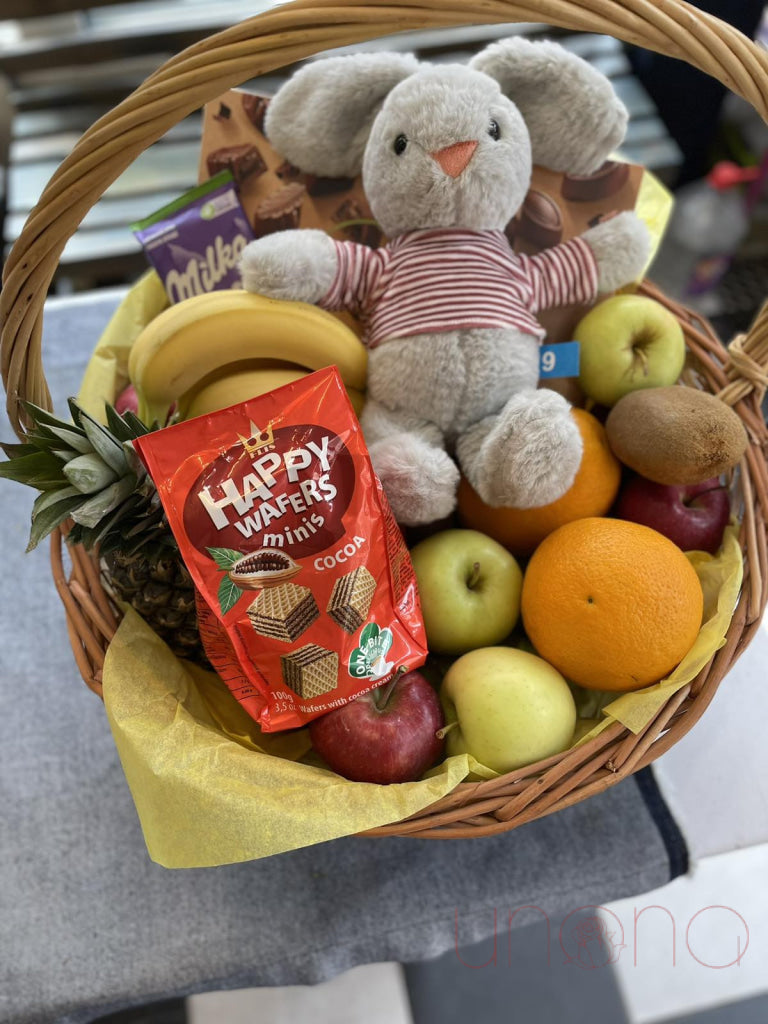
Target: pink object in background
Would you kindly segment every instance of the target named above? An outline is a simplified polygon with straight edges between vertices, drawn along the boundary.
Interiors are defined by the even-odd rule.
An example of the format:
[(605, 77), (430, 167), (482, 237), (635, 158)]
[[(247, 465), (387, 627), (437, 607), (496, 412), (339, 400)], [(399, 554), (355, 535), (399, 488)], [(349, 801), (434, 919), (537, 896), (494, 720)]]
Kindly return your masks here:
[(122, 416), (127, 410), (136, 414), (138, 410), (138, 397), (134, 385), (129, 385), (120, 393), (115, 402), (115, 409)]

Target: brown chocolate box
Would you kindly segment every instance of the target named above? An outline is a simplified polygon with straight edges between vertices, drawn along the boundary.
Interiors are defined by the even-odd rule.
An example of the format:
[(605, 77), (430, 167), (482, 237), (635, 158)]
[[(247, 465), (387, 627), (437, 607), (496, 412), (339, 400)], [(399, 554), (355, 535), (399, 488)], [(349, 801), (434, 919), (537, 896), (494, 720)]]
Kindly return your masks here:
[[(263, 133), (263, 120), (268, 104), (267, 99), (239, 90), (231, 90), (205, 105), (199, 174), (201, 181), (213, 174), (208, 160), (219, 151), (242, 146), (256, 147), (265, 166), (263, 172), (243, 175), (238, 183), (240, 199), (257, 236), (294, 227), (321, 228), (337, 239), (370, 240), (368, 244), (379, 244), (382, 239), (381, 233), (374, 223), (341, 228), (334, 220), (338, 210), (349, 200), (353, 205), (354, 216), (345, 218), (372, 222), (373, 218), (363, 192), (360, 179), (330, 178), (302, 173), (272, 147)], [(226, 119), (216, 118), (222, 103), (230, 110), (231, 116)], [(292, 192), (280, 191), (291, 186)]]
[[(209, 161), (221, 161), (220, 151), (235, 147), (256, 148), (265, 168), (256, 173), (257, 165), (241, 176), (238, 185), (241, 202), (258, 235), (291, 227), (324, 229), (333, 239), (358, 241), (375, 247), (387, 241), (374, 221), (359, 179), (328, 179), (300, 172), (274, 150), (263, 134), (263, 120), (269, 100), (238, 90), (231, 90), (205, 105), (200, 166), (200, 181), (213, 174)], [(563, 241), (580, 234), (611, 213), (634, 208), (643, 173), (642, 166), (612, 162), (592, 176), (567, 176), (534, 166), (528, 205), (507, 225), (506, 234), (515, 250), (529, 255), (556, 243), (559, 229)], [(575, 306), (546, 311), (537, 317), (547, 330), (549, 342), (570, 340), (574, 326), (585, 312), (584, 307)], [(301, 185), (305, 191), (292, 193), (292, 198), (279, 190), (293, 184)], [(229, 118), (217, 117), (222, 103), (232, 112)], [(553, 207), (561, 221), (550, 215)], [(579, 198), (571, 198), (574, 188)]]

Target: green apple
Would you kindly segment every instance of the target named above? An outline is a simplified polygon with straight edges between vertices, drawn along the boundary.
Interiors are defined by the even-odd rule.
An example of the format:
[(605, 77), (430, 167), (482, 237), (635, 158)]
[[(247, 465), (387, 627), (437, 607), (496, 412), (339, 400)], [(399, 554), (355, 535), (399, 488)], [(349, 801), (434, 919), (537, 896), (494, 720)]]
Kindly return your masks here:
[(643, 388), (673, 385), (679, 377), (685, 361), (685, 342), (682, 328), (673, 314), (657, 301), (644, 296), (629, 294), (619, 294), (600, 302), (577, 325), (573, 336), (581, 345), (579, 382), (586, 395), (602, 405), (612, 406), (625, 394)]
[(469, 652), (452, 664), (443, 681), (440, 693), (446, 720), (446, 754), (469, 753), (482, 764), (502, 774), (533, 763), (567, 749), (571, 744), (576, 724), (576, 708), (570, 688), (561, 674), (542, 658), (519, 649), (506, 647), (489, 647)]
[(519, 619), (522, 573), (516, 560), (508, 551), (491, 538), (477, 531), (464, 529), (451, 529), (435, 534), (416, 545), (410, 552), (416, 576), (429, 649), (436, 654), (460, 654), (473, 649), (498, 643), (509, 635)]

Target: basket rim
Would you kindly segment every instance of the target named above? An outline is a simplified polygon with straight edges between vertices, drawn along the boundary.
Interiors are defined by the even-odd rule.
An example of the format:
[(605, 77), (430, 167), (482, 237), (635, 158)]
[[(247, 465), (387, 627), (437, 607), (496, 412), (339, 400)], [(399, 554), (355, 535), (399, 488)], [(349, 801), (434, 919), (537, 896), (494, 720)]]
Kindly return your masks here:
[[(744, 512), (739, 539), (745, 561), (745, 580), (723, 645), (690, 683), (677, 690), (637, 735), (617, 721), (610, 724), (598, 736), (564, 752), (488, 781), (459, 783), (453, 791), (408, 818), (359, 833), (368, 837), (401, 836), (442, 839), (498, 834), (561, 809), (604, 790), (651, 763), (687, 733), (704, 713), (726, 674), (755, 635), (768, 599), (768, 562), (766, 534), (768, 519), (768, 469), (764, 454), (768, 436), (757, 393), (753, 390), (733, 405), (748, 430), (749, 446), (740, 466), (740, 486)], [(102, 675), (107, 646), (118, 628), (120, 613), (105, 591), (97, 556), (68, 545), (72, 570), (64, 569), (62, 530), (57, 530), (51, 538), (51, 564), (55, 584), (66, 611), (67, 625), (75, 659), (86, 685), (103, 700)], [(648, 281), (637, 290), (663, 303), (681, 323), (689, 352), (695, 357), (699, 377), (711, 392), (721, 396), (731, 385), (732, 362), (710, 324), (668, 297)]]
[[(687, 62), (716, 78), (745, 99), (768, 121), (768, 54), (724, 22), (680, 0), (484, 0), (480, 5), (462, 0), (376, 0), (362, 7), (353, 0), (338, 0), (330, 7), (321, 0), (301, 0), (248, 19), (193, 46), (167, 61), (132, 94), (86, 132), (50, 180), (5, 263), (0, 301), (0, 360), (9, 417), (19, 436), (24, 437), (21, 399), (51, 408), (42, 362), (42, 322), (45, 297), (63, 248), (88, 210), (129, 163), (176, 122), (231, 86), (318, 52), (410, 29), (484, 23), (547, 22), (554, 27), (603, 33)], [(768, 439), (759, 404), (768, 360), (768, 303), (730, 357), (709, 326), (647, 284), (647, 293), (667, 303), (682, 324), (688, 348), (696, 354), (707, 388), (736, 409), (751, 438), (740, 472), (744, 515), (740, 539), (745, 557), (745, 583), (725, 644), (695, 680), (678, 692), (639, 736), (608, 727), (594, 748), (585, 743), (571, 762), (569, 751), (528, 779), (504, 777), (484, 783), (461, 783), (455, 791), (410, 819), (368, 831), (367, 835), (417, 835), (432, 839), (494, 834), (555, 811), (614, 784), (660, 755), (691, 727), (706, 708), (723, 677), (753, 637), (767, 600), (768, 471), (764, 451)], [(64, 570), (60, 531), (52, 538), (51, 557), (55, 583), (66, 609), (68, 630), (78, 665), (90, 688), (99, 694), (106, 645), (117, 627), (117, 613), (103, 590), (96, 562), (81, 550), (72, 549), (72, 572)]]

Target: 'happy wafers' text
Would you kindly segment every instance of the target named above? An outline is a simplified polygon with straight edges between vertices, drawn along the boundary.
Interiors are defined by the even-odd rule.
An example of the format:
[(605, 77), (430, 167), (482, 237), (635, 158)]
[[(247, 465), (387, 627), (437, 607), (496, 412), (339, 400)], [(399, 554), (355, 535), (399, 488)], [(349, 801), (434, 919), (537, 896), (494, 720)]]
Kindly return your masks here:
[[(290, 509), (299, 514), (308, 510), (314, 503), (332, 501), (338, 491), (329, 478), (328, 436), (324, 436), (320, 445), (308, 440), (305, 447), (294, 448), (281, 455), (272, 451), (251, 462), (252, 471), (244, 475), (239, 486), (232, 477), (223, 481), (217, 486), (223, 496), (215, 498), (207, 484), (196, 495), (218, 530), (234, 525), (243, 536), (248, 538), (282, 516)], [(303, 530), (310, 534), (323, 525), (323, 516), (313, 511), (294, 532)], [(298, 485), (295, 490), (274, 495), (274, 490), (279, 485), (274, 473), (284, 467), (286, 482)], [(318, 465), (321, 472), (319, 476), (300, 479), (300, 473)], [(283, 538), (281, 534), (273, 534), (275, 545), (282, 546)], [(230, 518), (232, 510), (236, 514), (234, 519)]]

